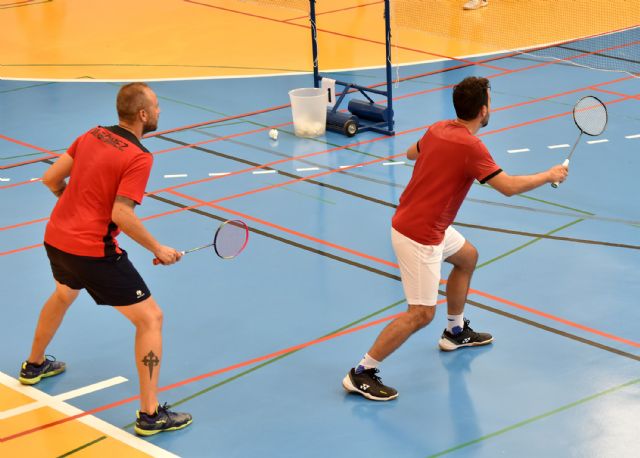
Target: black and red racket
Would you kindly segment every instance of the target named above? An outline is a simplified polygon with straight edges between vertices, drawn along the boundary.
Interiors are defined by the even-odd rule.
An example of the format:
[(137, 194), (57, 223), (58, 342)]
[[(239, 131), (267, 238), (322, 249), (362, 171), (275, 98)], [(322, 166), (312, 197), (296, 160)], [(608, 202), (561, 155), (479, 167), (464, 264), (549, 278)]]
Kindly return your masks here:
[[(223, 259), (232, 259), (239, 255), (244, 249), (248, 242), (249, 230), (247, 224), (240, 220), (227, 220), (222, 223), (215, 232), (212, 243), (187, 250), (181, 252), (182, 255), (207, 248), (212, 246), (217, 256)], [(153, 261), (153, 265), (161, 264), (160, 260), (156, 257)]]

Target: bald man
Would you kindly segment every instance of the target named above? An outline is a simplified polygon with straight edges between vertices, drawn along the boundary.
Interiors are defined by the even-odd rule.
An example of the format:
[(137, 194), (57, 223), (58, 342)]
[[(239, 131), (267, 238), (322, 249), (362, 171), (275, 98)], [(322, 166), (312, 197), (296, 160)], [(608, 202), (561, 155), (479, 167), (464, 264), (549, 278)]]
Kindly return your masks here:
[(170, 411), (166, 404), (160, 405), (157, 398), (158, 379), (162, 360), (162, 312), (144, 281), (127, 257), (127, 252), (119, 246), (116, 237), (121, 231), (148, 250), (166, 266), (181, 260), (181, 254), (173, 248), (160, 244), (143, 225), (134, 212), (135, 206), (141, 204), (154, 158), (140, 142), (143, 135), (156, 129), (160, 111), (156, 94), (145, 83), (130, 83), (122, 87), (117, 96), (118, 125), (107, 127), (98, 126), (77, 138), (67, 151), (44, 173), (43, 182), (58, 199), (45, 230), (44, 243), (55, 282), (55, 290), (42, 307), (29, 358), (22, 364), (19, 379), (25, 385), (34, 385), (43, 379), (65, 372), (66, 364), (44, 354), (66, 312), (82, 289), (86, 289), (97, 304), (112, 306), (136, 326), (135, 357), (139, 379), (141, 401), (135, 425), (136, 434), (145, 436), (184, 428), (192, 422), (192, 415)]

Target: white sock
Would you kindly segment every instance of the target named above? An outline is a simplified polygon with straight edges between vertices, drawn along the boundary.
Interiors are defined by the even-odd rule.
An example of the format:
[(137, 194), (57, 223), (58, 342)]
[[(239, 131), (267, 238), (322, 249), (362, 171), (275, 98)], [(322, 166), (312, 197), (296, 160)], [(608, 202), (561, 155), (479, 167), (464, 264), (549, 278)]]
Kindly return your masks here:
[(379, 366), (380, 362), (371, 357), (368, 353), (366, 353), (356, 368), (356, 373), (359, 373), (367, 369), (376, 368)]
[(455, 335), (463, 331), (464, 325), (464, 315), (463, 313), (459, 315), (447, 315), (447, 329), (449, 333)]

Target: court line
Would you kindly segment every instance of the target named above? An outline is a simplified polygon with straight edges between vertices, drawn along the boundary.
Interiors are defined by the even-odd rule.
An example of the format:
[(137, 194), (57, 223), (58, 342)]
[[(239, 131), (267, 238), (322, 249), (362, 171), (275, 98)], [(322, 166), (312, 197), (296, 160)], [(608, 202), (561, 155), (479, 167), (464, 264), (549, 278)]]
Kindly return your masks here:
[(613, 387), (562, 406), (516, 423), (488, 434), (479, 437), (434, 454), (429, 455), (428, 458), (437, 458), (448, 454), (482, 442), (501, 435), (527, 425), (573, 408), (612, 393), (616, 392), (634, 385), (640, 382), (640, 378)]
[[(492, 311), (506, 317), (511, 317), (517, 320), (537, 327), (596, 347), (623, 356), (640, 361), (640, 357), (593, 341), (558, 330), (483, 304), (467, 299), (467, 303), (486, 310)], [(163, 391), (192, 382), (233, 370), (286, 354), (294, 350), (310, 346), (310, 341), (271, 354), (191, 378), (186, 381), (176, 383), (159, 389), (159, 391)], [(43, 425), (0, 439), (0, 441), (7, 441), (70, 421), (77, 418), (106, 410), (131, 402), (139, 398), (139, 396), (133, 396), (80, 414)], [(254, 228), (249, 228), (253, 232), (260, 232), (278, 240), (283, 240), (292, 245), (342, 261), (355, 266), (361, 266), (365, 269), (399, 281), (399, 276), (395, 275), (349, 260), (302, 245), (292, 241), (287, 241), (278, 236), (260, 231)], [(391, 319), (399, 315), (395, 315), (378, 320), (348, 331), (321, 339), (322, 341), (372, 326)], [(205, 215), (215, 219), (224, 220), (224, 218), (197, 210), (190, 210)], [(440, 294), (446, 295), (446, 293), (439, 290)], [(182, 204), (174, 203), (175, 205), (182, 206)]]
[[(232, 13), (277, 23), (310, 30), (310, 26), (288, 22), (282, 20), (259, 15), (246, 12), (200, 2), (193, 0), (183, 0), (184, 2), (207, 7)], [(487, 68), (495, 70), (504, 71), (504, 68), (481, 64), (467, 60), (463, 58), (458, 58), (439, 54), (427, 51), (392, 44), (391, 47), (393, 48), (446, 59), (448, 60), (469, 63), (476, 65), (481, 65)], [(385, 46), (385, 43), (367, 38), (342, 33), (326, 29), (322, 29), (316, 26), (316, 31), (344, 38), (361, 41), (378, 45)]]
[[(99, 382), (64, 393), (50, 397), (52, 399), (58, 401), (65, 401), (111, 387), (128, 381), (127, 379), (121, 376), (117, 376), (110, 379)], [(47, 406), (47, 403), (41, 400), (37, 400), (33, 402), (11, 409), (0, 411), (0, 421), (18, 415), (43, 407)]]
[[(276, 229), (280, 231), (318, 243), (389, 267), (398, 268), (398, 264), (382, 259), (330, 242), (312, 236), (241, 212), (217, 205), (217, 201), (207, 202), (192, 196), (174, 191), (170, 192), (177, 196), (190, 201), (195, 202), (200, 206), (208, 206), (244, 219)], [(477, 294), (509, 306), (514, 307), (581, 330), (587, 332), (635, 347), (640, 349), (640, 343), (576, 323), (517, 303), (482, 291), (470, 288), (469, 294)], [(533, 243), (528, 241), (527, 245)], [(559, 229), (554, 229), (553, 232)]]
[[(71, 405), (57, 399), (33, 387), (22, 385), (14, 378), (0, 372), (0, 384), (22, 393), (41, 402), (47, 407), (69, 416), (64, 418), (72, 418), (133, 448), (142, 452), (147, 453), (155, 457), (174, 458), (178, 456), (170, 452), (137, 437), (94, 416)], [(19, 433), (5, 437), (0, 437), (0, 443), (5, 442), (11, 439), (23, 436), (24, 434)]]
[(37, 162), (53, 158), (58, 157), (62, 154), (55, 153), (49, 150), (24, 142), (20, 140), (16, 139), (0, 134), (0, 139), (2, 139), (19, 145), (45, 153), (49, 155), (48, 157), (42, 158), (35, 160), (26, 161), (16, 164), (11, 164), (3, 166), (0, 166), (0, 170), (11, 168), (21, 165)]

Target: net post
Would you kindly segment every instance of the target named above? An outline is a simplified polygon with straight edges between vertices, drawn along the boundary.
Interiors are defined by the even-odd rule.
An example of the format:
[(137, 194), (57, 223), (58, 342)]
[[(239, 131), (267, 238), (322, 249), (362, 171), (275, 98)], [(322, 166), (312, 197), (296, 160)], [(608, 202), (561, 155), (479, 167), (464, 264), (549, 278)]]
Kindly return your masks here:
[(314, 75), (314, 87), (317, 88), (319, 87), (320, 78), (319, 73), (318, 59), (317, 36), (316, 19), (315, 4), (315, 0), (309, 0), (310, 8), (309, 10), (312, 45), (313, 71)]
[(386, 71), (387, 105), (389, 111), (388, 124), (387, 130), (393, 134), (394, 122), (393, 108), (392, 87), (392, 79), (391, 56), (391, 29), (390, 6), (390, 0), (385, 0), (384, 17), (385, 15), (385, 31), (386, 61)]

